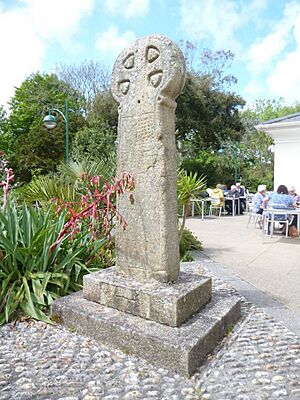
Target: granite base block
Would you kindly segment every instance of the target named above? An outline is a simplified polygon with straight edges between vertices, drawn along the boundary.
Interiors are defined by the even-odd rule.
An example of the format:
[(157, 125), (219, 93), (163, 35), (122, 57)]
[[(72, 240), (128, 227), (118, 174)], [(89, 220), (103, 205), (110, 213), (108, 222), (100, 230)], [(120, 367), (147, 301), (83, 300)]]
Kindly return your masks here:
[(106, 307), (85, 299), (82, 292), (78, 292), (69, 296), (64, 297), (54, 302), (52, 310), (53, 317), (70, 327), (76, 328), (78, 333), (91, 337), (106, 345), (119, 349), (125, 352), (142, 358), (155, 365), (175, 371), (186, 376), (191, 376), (205, 359), (206, 355), (213, 350), (219, 341), (240, 317), (240, 303), (239, 298), (218, 293), (213, 296), (212, 300), (205, 308), (179, 327), (172, 327), (122, 312), (115, 309)]
[(141, 283), (136, 280), (127, 278), (119, 275), (114, 267), (105, 270), (90, 274), (84, 276), (83, 297), (88, 300), (134, 315), (147, 319), (171, 326), (179, 326), (208, 303), (211, 298), (212, 287), (211, 278), (202, 276), (196, 273), (187, 272), (182, 269), (178, 280), (174, 283), (169, 285), (156, 282)]

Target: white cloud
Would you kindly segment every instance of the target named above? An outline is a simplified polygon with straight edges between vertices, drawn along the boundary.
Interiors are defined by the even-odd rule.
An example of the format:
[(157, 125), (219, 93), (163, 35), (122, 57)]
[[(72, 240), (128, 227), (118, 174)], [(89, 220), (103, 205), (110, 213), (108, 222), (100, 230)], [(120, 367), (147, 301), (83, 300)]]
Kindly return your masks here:
[(288, 53), (279, 61), (277, 63), (273, 71), (267, 80), (267, 84), (271, 93), (275, 96), (279, 96), (283, 97), (290, 102), (300, 101), (300, 77), (299, 73), (300, 69), (300, 11), (295, 23), (293, 31), (296, 42), (296, 49)]
[(99, 34), (99, 35), (96, 41), (96, 46), (99, 51), (103, 54), (108, 56), (111, 60), (117, 57), (120, 52), (124, 49), (136, 39), (135, 35), (133, 31), (127, 31), (120, 35), (117, 26), (111, 26), (109, 29)]
[(300, 4), (292, 2), (286, 5), (283, 18), (275, 25), (272, 31), (265, 37), (255, 41), (252, 45), (248, 54), (247, 57), (249, 61), (248, 68), (249, 70), (258, 72), (269, 67), (276, 57), (281, 55), (283, 50), (284, 50), (291, 40), (291, 35), (293, 27), (294, 27), (296, 18), (300, 11)]
[(274, 27), (272, 31), (265, 37), (255, 42), (251, 47), (249, 54), (247, 67), (250, 73), (250, 81), (245, 91), (251, 96), (262, 97), (284, 97), (289, 103), (300, 99), (300, 78), (299, 74), (300, 66), (300, 6), (299, 2), (291, 2), (286, 4), (282, 18)]
[(145, 16), (148, 12), (149, 8), (150, 0), (104, 0), (104, 5), (108, 12), (112, 14), (121, 15), (127, 19), (132, 17), (141, 16)]
[(0, 80), (0, 105), (4, 105), (14, 95), (14, 87), (19, 86), (26, 77), (31, 73), (42, 69), (43, 56), (46, 50), (47, 40), (67, 41), (76, 30), (82, 17), (87, 13), (91, 12), (93, 5), (93, 0), (65, 0), (64, 2), (57, 0), (52, 0), (49, 4), (49, 0), (20, 0), (15, 7), (0, 7), (0, 37), (2, 38), (1, 45)]
[(205, 2), (197, 0), (181, 0), (180, 6), (181, 20), (181, 28), (184, 33), (193, 39), (202, 40), (210, 40), (214, 49), (229, 49), (237, 53), (242, 52), (242, 47), (236, 32), (240, 28), (250, 21), (255, 21), (258, 14), (267, 6), (267, 0), (253, 0), (249, 2), (244, 2), (240, 3), (235, 0), (206, 0)]
[(57, 0), (37, 0), (21, 0), (25, 7), (27, 16), (33, 24), (33, 29), (38, 36), (45, 39), (50, 39), (54, 38), (60, 41), (64, 41), (76, 31), (79, 25), (80, 20), (87, 14), (91, 12), (93, 8), (93, 0), (63, 0), (65, 1)]

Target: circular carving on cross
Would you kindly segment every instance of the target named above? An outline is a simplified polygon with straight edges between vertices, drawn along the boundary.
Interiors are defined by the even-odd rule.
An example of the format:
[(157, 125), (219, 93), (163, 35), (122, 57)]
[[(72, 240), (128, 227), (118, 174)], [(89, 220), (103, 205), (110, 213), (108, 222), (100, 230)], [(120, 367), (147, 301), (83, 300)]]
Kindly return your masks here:
[[(121, 52), (116, 61), (113, 69), (112, 80), (112, 94), (121, 106), (122, 111), (125, 107), (128, 111), (138, 104), (138, 100), (143, 99), (141, 102), (145, 107), (152, 107), (158, 104), (172, 106), (176, 106), (174, 101), (181, 92), (184, 84), (185, 76), (185, 64), (183, 55), (177, 45), (164, 36), (154, 35), (139, 39), (128, 48)], [(158, 96), (165, 101), (156, 102)]]

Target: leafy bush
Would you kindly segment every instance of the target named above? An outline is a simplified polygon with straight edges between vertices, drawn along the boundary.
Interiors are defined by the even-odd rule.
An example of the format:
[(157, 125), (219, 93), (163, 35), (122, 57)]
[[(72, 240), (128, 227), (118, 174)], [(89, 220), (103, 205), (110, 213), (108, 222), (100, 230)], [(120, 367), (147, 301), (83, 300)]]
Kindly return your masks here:
[(53, 301), (59, 297), (80, 289), (82, 284), (82, 276), (86, 273), (102, 267), (101, 249), (103, 255), (109, 239), (91, 241), (90, 232), (79, 232), (70, 242), (69, 235), (65, 235), (56, 247), (50, 252), (51, 246), (56, 240), (59, 233), (64, 227), (66, 220), (65, 212), (53, 219), (53, 213), (25, 205), (19, 208), (9, 204), (0, 215), (0, 325), (11, 320), (15, 320), (21, 313), (36, 319), (51, 322), (46, 313), (47, 308)]
[(199, 176), (204, 175), (207, 177), (207, 187), (214, 187), (218, 183), (230, 185), (233, 183), (234, 169), (233, 164), (233, 160), (232, 156), (228, 155), (221, 155), (213, 151), (201, 150), (197, 158), (187, 158), (183, 160), (181, 167), (189, 173), (198, 174)]
[(195, 250), (202, 251), (203, 249), (202, 243), (195, 236), (191, 231), (186, 228), (185, 228), (183, 232), (183, 234), (180, 240), (179, 245), (180, 257), (182, 261), (192, 261), (193, 259), (189, 254), (188, 252), (191, 251)]
[[(48, 306), (57, 298), (82, 288), (82, 276), (86, 273), (112, 264), (114, 248), (113, 243), (109, 238), (116, 219), (125, 230), (127, 224), (123, 217), (118, 212), (115, 207), (116, 196), (123, 194), (126, 190), (130, 191), (134, 190), (134, 180), (131, 174), (124, 173), (120, 180), (114, 179), (111, 185), (102, 177), (83, 174), (81, 181), (81, 188), (84, 194), (76, 201), (69, 201), (59, 198), (52, 202), (52, 207), (48, 202), (48, 208), (34, 208), (25, 204), (19, 208), (14, 205), (8, 205), (0, 216), (0, 325), (15, 318), (21, 313), (36, 319), (51, 322), (45, 312)], [(58, 214), (54, 213), (54, 205)]]

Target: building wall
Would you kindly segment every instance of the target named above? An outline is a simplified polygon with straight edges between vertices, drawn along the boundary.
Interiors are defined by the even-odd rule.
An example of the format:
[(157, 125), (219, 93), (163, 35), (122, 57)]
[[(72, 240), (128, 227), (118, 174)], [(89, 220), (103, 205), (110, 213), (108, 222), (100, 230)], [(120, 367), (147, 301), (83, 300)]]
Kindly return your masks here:
[(295, 186), (296, 190), (300, 195), (300, 142), (284, 142), (280, 141), (276, 143), (275, 140), (274, 177), (274, 189), (276, 190), (279, 185), (282, 184), (286, 185), (289, 189), (290, 186)]
[(272, 137), (275, 145), (274, 152), (274, 189), (275, 191), (280, 184), (285, 184), (288, 188), (291, 186), (295, 186), (298, 195), (300, 193), (300, 121), (294, 122), (275, 123), (260, 125), (255, 127), (264, 131)]

